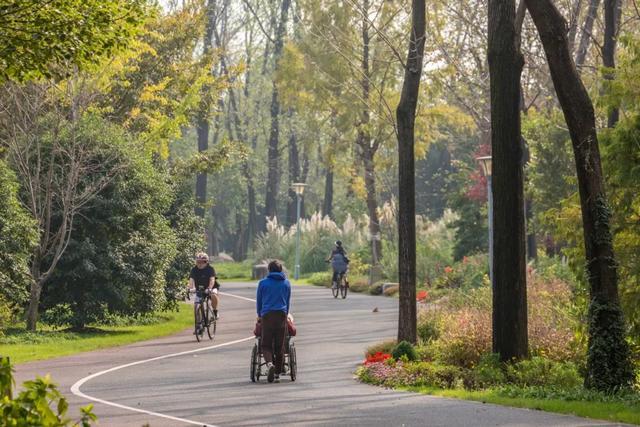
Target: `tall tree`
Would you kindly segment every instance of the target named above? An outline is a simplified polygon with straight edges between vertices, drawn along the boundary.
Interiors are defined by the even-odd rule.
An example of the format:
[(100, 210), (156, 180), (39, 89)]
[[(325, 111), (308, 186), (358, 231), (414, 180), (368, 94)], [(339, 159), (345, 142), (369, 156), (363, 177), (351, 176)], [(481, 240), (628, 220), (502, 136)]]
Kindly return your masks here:
[[(196, 124), (198, 152), (207, 152), (209, 143), (210, 117), (210, 103), (207, 94), (209, 88), (205, 85), (202, 90), (202, 95)], [(203, 40), (203, 55), (205, 58), (210, 55), (212, 46), (214, 29), (216, 18), (216, 0), (208, 0), (206, 8), (206, 21), (205, 32)], [(197, 204), (195, 208), (196, 215), (204, 219), (207, 195), (207, 175), (206, 171), (202, 171), (197, 174), (195, 191)]]
[(590, 0), (585, 21), (583, 26), (578, 49), (575, 55), (575, 63), (578, 70), (580, 71), (585, 62), (591, 40), (592, 40), (594, 23), (596, 19), (598, 7), (600, 3), (600, 0)]
[(516, 9), (514, 0), (488, 0), (488, 58), (490, 74), (491, 117), (492, 174), (494, 201), (493, 228), (493, 350), (504, 361), (526, 357), (528, 353), (526, 286), (526, 261), (524, 203), (523, 158), (520, 123), (520, 77), (524, 61), (520, 52), (518, 31), (516, 27)]
[(377, 265), (382, 255), (382, 248), (379, 236), (380, 232), (380, 227), (377, 210), (378, 205), (376, 189), (375, 155), (379, 148), (382, 141), (378, 138), (372, 138), (370, 126), (371, 118), (371, 110), (370, 97), (372, 74), (370, 61), (371, 23), (369, 19), (370, 0), (363, 0), (361, 11), (361, 27), (362, 45), (360, 91), (361, 89), (362, 108), (359, 120), (356, 143), (361, 151), (361, 156), (364, 167), (364, 174), (366, 193), (366, 201), (369, 218), (369, 229), (372, 245), (372, 264)]
[[(271, 115), (271, 124), (269, 136), (267, 161), (268, 163), (268, 173), (266, 187), (265, 212), (265, 216), (271, 218), (277, 216), (277, 199), (281, 172), (279, 164), (280, 156), (279, 146), (280, 130), (280, 103), (278, 87), (274, 77), (272, 85), (272, 95), (270, 111)], [(274, 42), (274, 50), (273, 54), (274, 64), (277, 70), (279, 60), (282, 54), (287, 27), (289, 8), (292, 0), (282, 0), (280, 12), (280, 18), (278, 24)]]
[[(617, 37), (620, 15), (621, 0), (604, 0), (604, 42), (602, 48), (603, 67), (606, 67), (604, 73), (604, 80), (611, 82), (615, 77), (615, 57), (617, 42)], [(619, 119), (619, 109), (616, 107), (611, 107), (608, 116), (608, 127), (613, 128)]]
[(589, 322), (589, 337), (586, 386), (602, 390), (611, 390), (626, 386), (633, 380), (633, 371), (629, 357), (629, 349), (625, 339), (624, 319), (619, 300), (618, 289), (617, 267), (614, 254), (610, 220), (611, 215), (606, 196), (593, 106), (570, 54), (566, 32), (566, 22), (551, 0), (526, 0), (526, 4), (541, 37), (553, 81), (569, 130), (573, 147), (577, 174), (582, 216), (586, 261), (590, 291)]
[(399, 304), (398, 342), (404, 340), (412, 343), (416, 343), (416, 240), (415, 207), (415, 155), (414, 151), (415, 141), (415, 119), (422, 71), (425, 40), (426, 14), (425, 7), (425, 0), (412, 0), (412, 22), (407, 60), (404, 69), (404, 81), (399, 104), (396, 111), (397, 125), (399, 172), (399, 192), (398, 229), (399, 246), (398, 264), (400, 293)]

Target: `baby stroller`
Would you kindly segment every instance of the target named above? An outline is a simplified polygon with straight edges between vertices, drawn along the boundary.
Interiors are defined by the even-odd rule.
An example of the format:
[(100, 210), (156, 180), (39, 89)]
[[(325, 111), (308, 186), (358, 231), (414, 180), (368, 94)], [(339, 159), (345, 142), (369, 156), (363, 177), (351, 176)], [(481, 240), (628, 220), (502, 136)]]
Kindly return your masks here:
[[(291, 316), (288, 316), (284, 347), (285, 351), (282, 375), (289, 376), (292, 382), (296, 380), (297, 372), (297, 366), (296, 351), (293, 337), (296, 335), (296, 330)], [(263, 376), (267, 376), (266, 362), (263, 357), (261, 343), (261, 325), (258, 321), (254, 330), (255, 340), (251, 355), (250, 372), (250, 378), (252, 382), (257, 382)]]

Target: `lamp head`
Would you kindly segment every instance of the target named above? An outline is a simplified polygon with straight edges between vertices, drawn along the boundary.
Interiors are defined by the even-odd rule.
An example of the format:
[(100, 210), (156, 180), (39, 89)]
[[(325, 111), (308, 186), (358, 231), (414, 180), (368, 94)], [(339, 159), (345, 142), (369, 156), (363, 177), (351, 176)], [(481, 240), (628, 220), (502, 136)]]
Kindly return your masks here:
[(482, 169), (483, 173), (486, 177), (490, 177), (492, 174), (492, 156), (482, 156), (475, 159), (479, 162)]
[(298, 196), (302, 196), (304, 192), (306, 185), (305, 183), (292, 183), (291, 186), (294, 191)]

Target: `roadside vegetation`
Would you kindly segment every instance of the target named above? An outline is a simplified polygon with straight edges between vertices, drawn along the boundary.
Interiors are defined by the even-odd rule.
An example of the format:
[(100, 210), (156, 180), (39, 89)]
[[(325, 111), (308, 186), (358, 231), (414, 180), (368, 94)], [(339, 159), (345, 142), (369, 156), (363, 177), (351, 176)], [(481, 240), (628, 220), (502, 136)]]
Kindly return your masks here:
[(576, 281), (568, 266), (556, 260), (541, 258), (528, 267), (527, 281), (529, 338), (530, 358), (518, 361), (501, 363), (499, 355), (492, 353), (491, 316), (491, 289), (487, 280), (477, 280), (474, 268), (467, 266), (472, 262), (466, 259), (449, 267), (432, 288), (419, 296), (418, 344), (413, 345), (406, 342), (386, 341), (368, 349), (363, 364), (357, 371), (357, 376), (361, 381), (379, 386), (409, 390), (427, 394), (550, 411), (612, 421), (640, 424), (640, 354), (634, 353), (633, 358), (636, 368), (636, 380), (626, 387), (606, 392), (585, 388), (587, 345), (588, 341), (583, 319), (586, 317), (584, 295), (575, 291)]
[(69, 417), (68, 411), (69, 405), (66, 399), (57, 388), (48, 375), (44, 377), (38, 377), (23, 384), (21, 390), (16, 394), (14, 388), (13, 367), (7, 357), (0, 357), (0, 415), (2, 416), (3, 426), (27, 426), (66, 427), (77, 426), (88, 427), (93, 422), (97, 421), (97, 417), (92, 412), (93, 404), (82, 407), (76, 421)]
[(0, 337), (0, 346), (2, 350), (2, 356), (9, 357), (13, 364), (42, 360), (111, 347), (119, 346), (175, 334), (193, 325), (193, 315), (192, 306), (188, 304), (181, 304), (174, 310), (133, 317), (124, 317), (114, 316), (98, 324), (91, 324), (80, 330), (75, 330), (66, 325), (53, 326), (46, 323), (35, 332), (25, 330), (23, 325), (18, 324), (5, 330), (4, 335)]

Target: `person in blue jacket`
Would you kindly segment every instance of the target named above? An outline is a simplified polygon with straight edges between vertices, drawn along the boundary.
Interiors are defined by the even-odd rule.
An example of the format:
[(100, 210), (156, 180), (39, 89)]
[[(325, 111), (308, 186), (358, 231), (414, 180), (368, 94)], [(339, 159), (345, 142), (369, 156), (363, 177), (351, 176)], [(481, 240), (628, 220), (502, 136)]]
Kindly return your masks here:
[(267, 382), (279, 382), (279, 376), (283, 369), (285, 336), (287, 324), (286, 320), (290, 307), (291, 285), (283, 271), (283, 264), (275, 259), (268, 264), (268, 276), (260, 281), (257, 290), (256, 304), (258, 317), (262, 324), (261, 346), (263, 355), (268, 367)]

